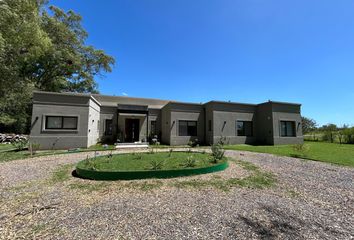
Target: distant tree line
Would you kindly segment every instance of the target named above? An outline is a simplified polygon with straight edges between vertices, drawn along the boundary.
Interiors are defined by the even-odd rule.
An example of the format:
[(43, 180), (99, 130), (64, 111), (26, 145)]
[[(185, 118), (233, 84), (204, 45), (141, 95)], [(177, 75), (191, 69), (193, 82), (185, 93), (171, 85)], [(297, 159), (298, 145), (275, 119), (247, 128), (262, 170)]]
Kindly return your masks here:
[(66, 12), (55, 6), (48, 6), (48, 0), (0, 0), (0, 132), (29, 133), (31, 110), (31, 99), (33, 90), (40, 90), (56, 92), (64, 91), (79, 92), (97, 92), (97, 85), (94, 78), (105, 72), (110, 72), (115, 60), (103, 51), (86, 44), (88, 34), (81, 25), (81, 16), (70, 10)]
[(345, 124), (342, 126), (338, 126), (335, 124), (331, 123), (318, 127), (318, 126), (315, 120), (306, 117), (302, 117), (302, 130), (306, 140), (319, 141), (325, 141), (333, 143), (337, 142), (341, 144), (345, 143), (348, 144), (354, 144), (354, 127), (349, 127), (349, 125)]

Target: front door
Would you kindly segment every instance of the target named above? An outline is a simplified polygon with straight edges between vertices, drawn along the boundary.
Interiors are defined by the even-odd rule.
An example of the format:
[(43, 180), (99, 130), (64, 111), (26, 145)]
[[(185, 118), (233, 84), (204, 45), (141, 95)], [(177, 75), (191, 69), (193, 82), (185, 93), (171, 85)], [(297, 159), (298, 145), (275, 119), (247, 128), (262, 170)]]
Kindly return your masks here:
[(139, 141), (139, 119), (126, 119), (125, 122), (125, 141), (128, 142), (132, 142)]

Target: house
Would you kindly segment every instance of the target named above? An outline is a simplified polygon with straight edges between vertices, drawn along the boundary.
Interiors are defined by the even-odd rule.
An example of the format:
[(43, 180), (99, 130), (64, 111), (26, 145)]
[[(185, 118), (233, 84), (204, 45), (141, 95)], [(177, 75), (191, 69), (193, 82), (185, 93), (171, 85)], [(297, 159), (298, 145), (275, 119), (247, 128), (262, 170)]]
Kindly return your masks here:
[(83, 147), (88, 147), (99, 142), (133, 142), (148, 141), (150, 137), (156, 135), (162, 144), (177, 145), (184, 145), (197, 139), (200, 143), (209, 145), (215, 143), (222, 139), (229, 144), (265, 144), (269, 145), (284, 144), (296, 144), (303, 143), (300, 109), (300, 104), (270, 101), (259, 104), (248, 104), (231, 102), (213, 101), (202, 104), (171, 101), (155, 99), (126, 97), (120, 96), (108, 96), (97, 94), (69, 93), (59, 93), (36, 91), (33, 94), (33, 107), (30, 140), (40, 144), (42, 149), (63, 149)]

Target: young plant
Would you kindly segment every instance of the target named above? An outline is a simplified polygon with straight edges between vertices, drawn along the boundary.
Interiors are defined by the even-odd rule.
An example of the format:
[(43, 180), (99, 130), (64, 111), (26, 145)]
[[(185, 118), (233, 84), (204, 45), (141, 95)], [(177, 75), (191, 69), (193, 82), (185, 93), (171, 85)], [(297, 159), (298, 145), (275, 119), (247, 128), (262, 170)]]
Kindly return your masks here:
[(171, 157), (173, 152), (173, 149), (171, 149), (170, 148), (168, 157)]
[(308, 155), (309, 147), (308, 145), (302, 144), (297, 144), (293, 146), (293, 149), (295, 152), (296, 153), (291, 155), (294, 157), (306, 157)]
[(164, 160), (160, 161), (158, 161), (154, 159), (154, 161), (153, 159), (150, 163), (150, 169), (153, 170), (158, 170), (163, 168), (164, 164)]
[(195, 167), (196, 165), (196, 160), (197, 159), (193, 158), (193, 156), (188, 156), (184, 164), (182, 165), (187, 168)]
[(31, 156), (35, 154), (36, 154), (37, 150), (39, 150), (40, 146), (40, 144), (38, 143), (30, 143), (29, 146), (29, 151), (30, 149)]
[(18, 140), (17, 141), (15, 140), (10, 143), (15, 147), (17, 151), (21, 151), (25, 149), (26, 148), (28, 144), (28, 140), (26, 139), (22, 139)]
[(211, 152), (211, 154), (213, 163), (216, 163), (221, 160), (224, 156), (225, 152), (222, 147), (222, 145), (218, 144), (213, 144), (211, 147), (212, 154)]

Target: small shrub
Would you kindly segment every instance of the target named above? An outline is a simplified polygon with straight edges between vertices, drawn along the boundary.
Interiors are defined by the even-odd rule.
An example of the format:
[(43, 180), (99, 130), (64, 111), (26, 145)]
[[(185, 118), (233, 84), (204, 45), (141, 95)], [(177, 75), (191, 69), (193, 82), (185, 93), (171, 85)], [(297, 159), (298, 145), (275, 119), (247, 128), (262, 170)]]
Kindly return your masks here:
[(308, 155), (309, 147), (308, 145), (302, 144), (297, 144), (293, 146), (293, 150), (295, 151), (295, 154), (291, 155), (294, 157), (306, 157)]
[(40, 144), (38, 143), (32, 143), (28, 144), (30, 145), (30, 151), (31, 155), (37, 154), (36, 153), (40, 148)]
[(221, 136), (217, 144), (217, 145), (221, 145), (222, 146), (226, 144), (227, 138), (222, 136)]
[(211, 147), (212, 155), (211, 153), (212, 159), (212, 160), (215, 164), (216, 163), (221, 160), (224, 156), (225, 152), (222, 147), (222, 145), (218, 144), (213, 144)]
[(196, 160), (197, 159), (193, 158), (193, 156), (188, 156), (184, 164), (182, 165), (187, 168), (190, 167), (195, 167), (196, 165)]
[(164, 165), (164, 161), (162, 160), (163, 161), (152, 160), (150, 163), (150, 169), (153, 170), (157, 170), (162, 169)]
[(173, 152), (173, 149), (171, 149), (170, 148), (168, 157), (171, 157)]
[(149, 149), (148, 155), (149, 154), (154, 154), (155, 152), (153, 148)]
[(142, 158), (142, 154), (138, 153), (135, 155), (135, 159), (141, 160)]
[(199, 145), (199, 140), (197, 139), (193, 140), (192, 140), (188, 142), (188, 145), (191, 147), (198, 147)]
[(15, 147), (17, 151), (21, 151), (25, 149), (26, 148), (28, 144), (28, 140), (26, 139), (22, 139), (18, 140), (15, 140), (10, 143)]

